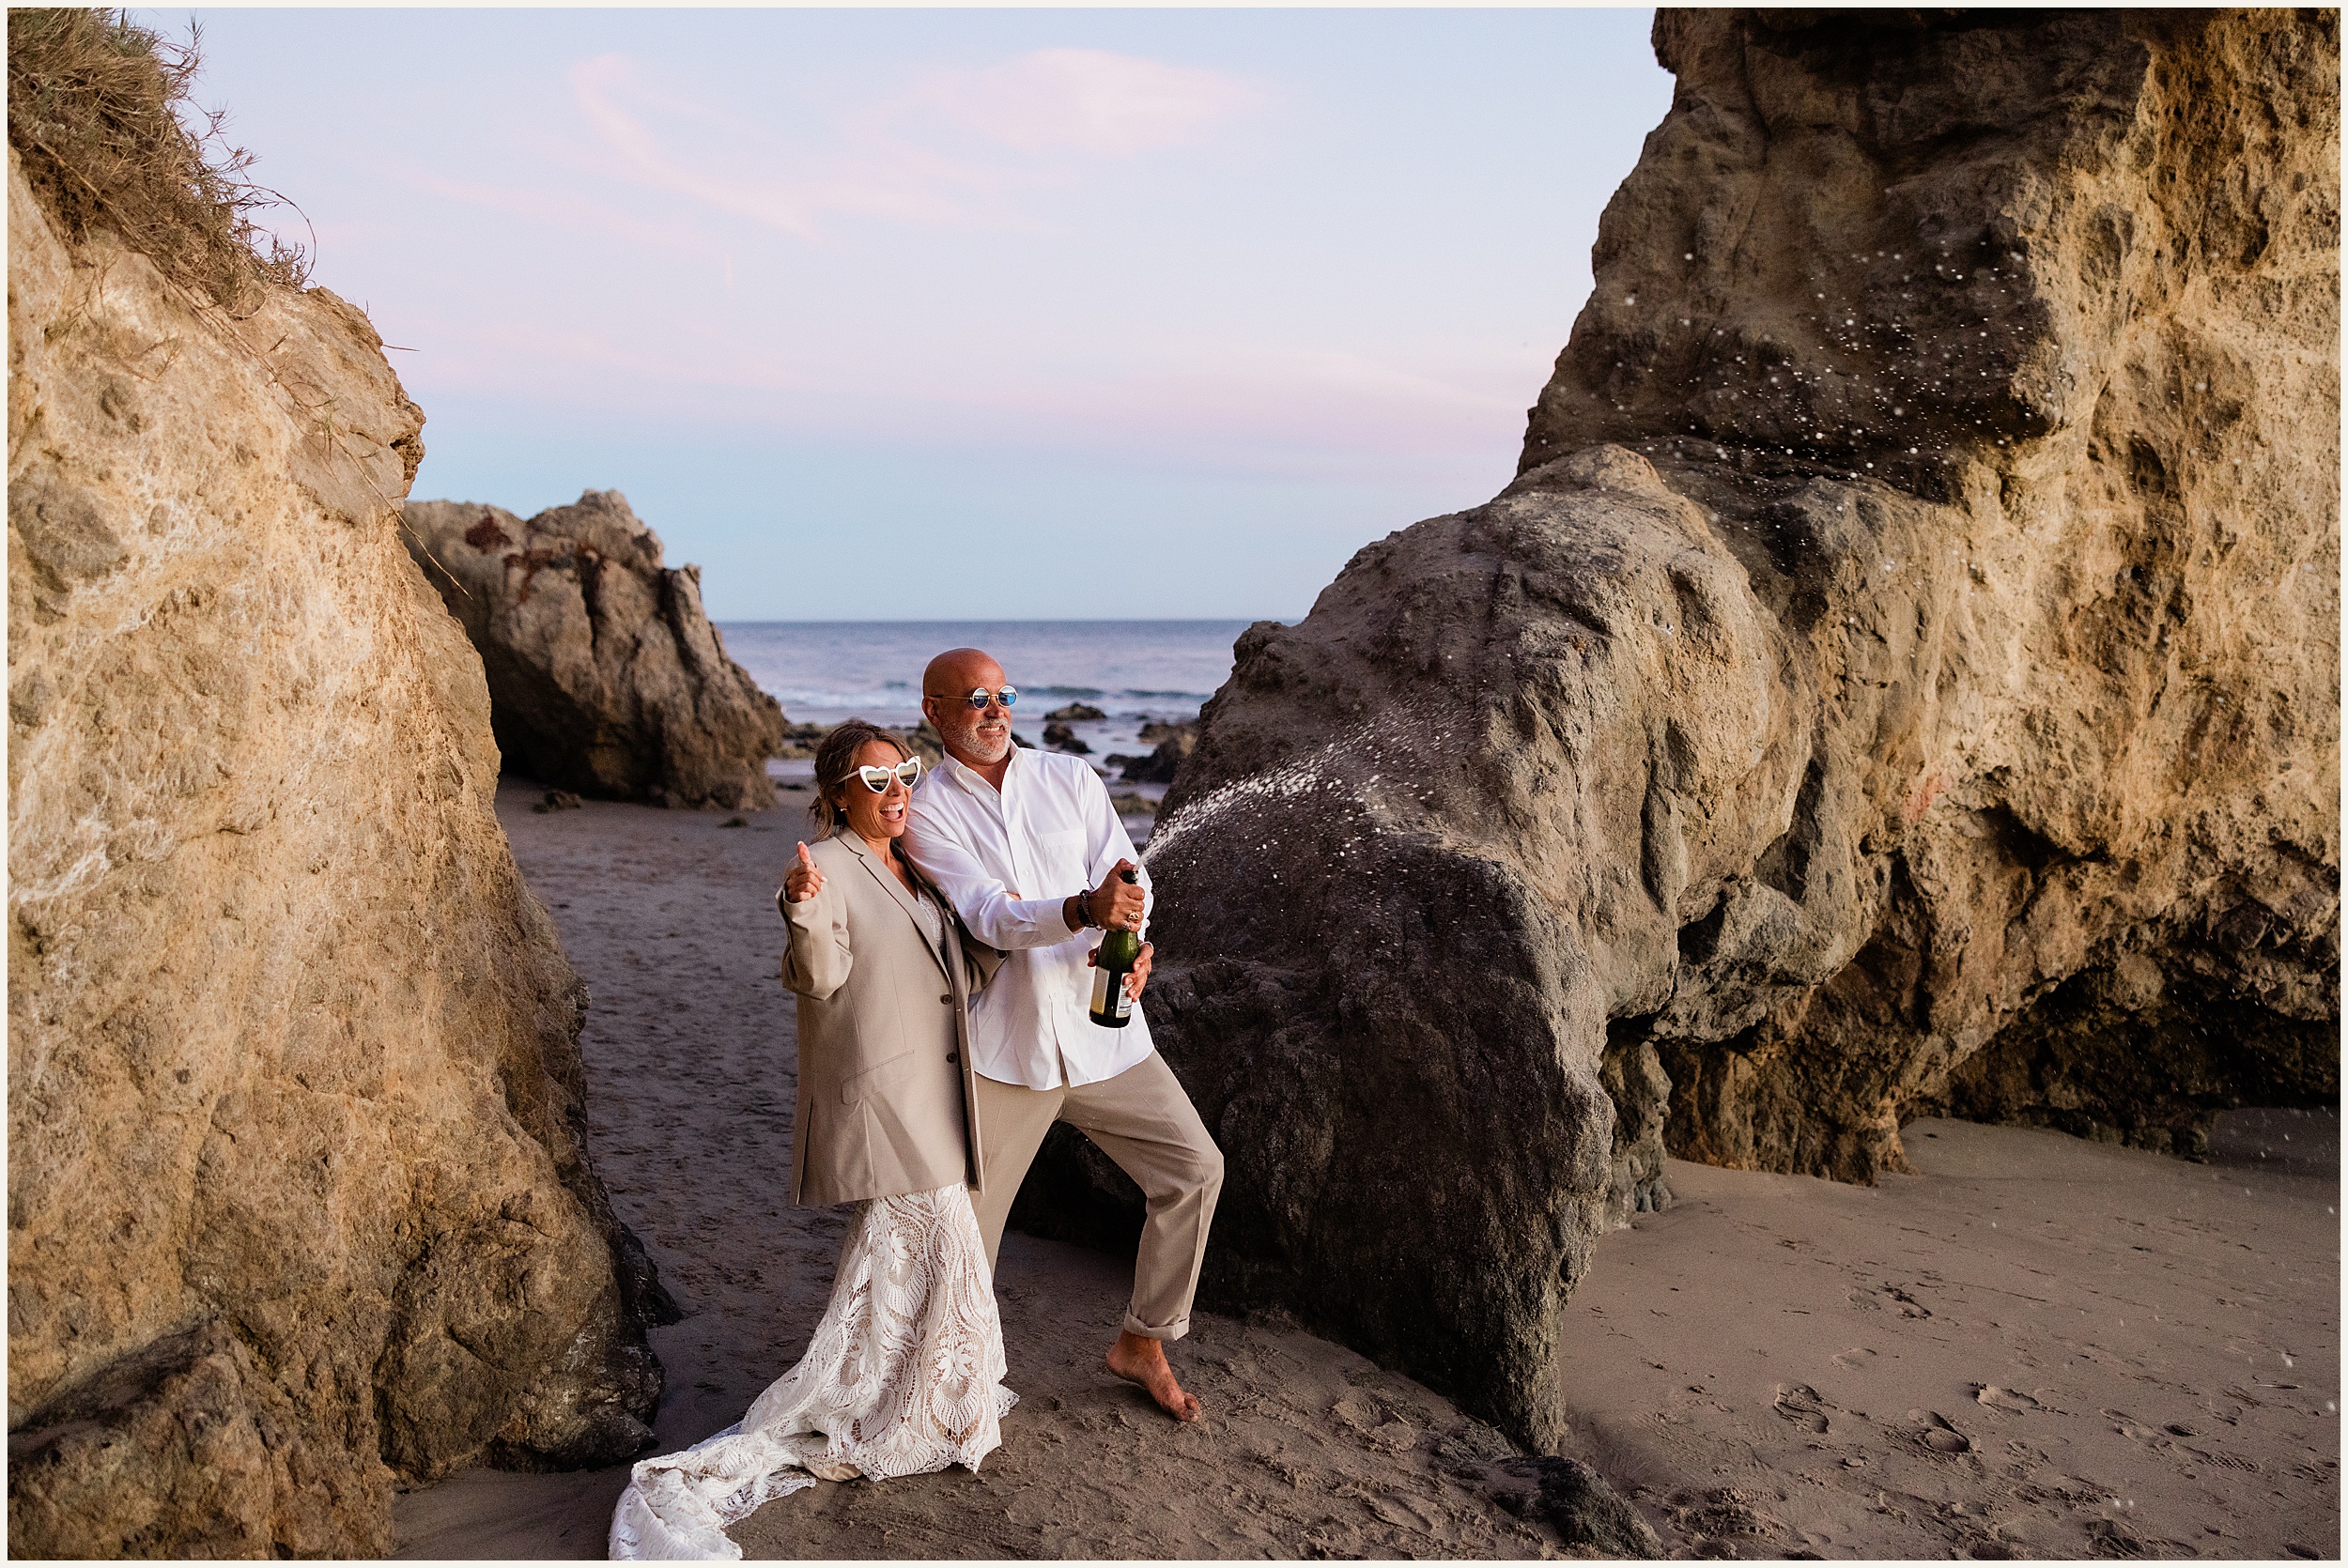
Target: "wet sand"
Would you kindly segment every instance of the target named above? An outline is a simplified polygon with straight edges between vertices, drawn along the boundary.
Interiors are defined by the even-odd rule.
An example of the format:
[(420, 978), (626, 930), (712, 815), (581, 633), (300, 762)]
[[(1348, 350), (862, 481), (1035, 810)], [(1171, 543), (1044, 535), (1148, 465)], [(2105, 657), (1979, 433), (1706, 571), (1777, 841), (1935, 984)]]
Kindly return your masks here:
[[(2339, 1545), (2338, 1153), (2201, 1167), (2024, 1130), (1925, 1123), (1908, 1133), (1919, 1174), (1867, 1189), (1673, 1163), (1678, 1205), (1601, 1242), (1593, 1274), (1568, 1311), (1576, 1452), (1634, 1497), (1676, 1556), (2332, 1555)], [(997, 1282), (1016, 1407), (981, 1472), (819, 1486), (776, 1501), (734, 1530), (749, 1557), (1559, 1556), (1563, 1543), (1494, 1496), (1506, 1440), (1430, 1391), (1290, 1327), (1203, 1314), (1171, 1355), (1209, 1418), (1180, 1428), (1100, 1367), (1131, 1282), (1126, 1261), (1016, 1235), (1007, 1238)], [(535, 815), (536, 791), (509, 784), (499, 807), (529, 884), (548, 905), (595, 999), (583, 1040), (596, 1167), (688, 1315), (652, 1336), (670, 1376), (657, 1426), (664, 1447), (681, 1447), (727, 1424), (797, 1355), (826, 1299), (842, 1216), (787, 1204), (794, 1039), (771, 898), (802, 821), (796, 802), (746, 819), (604, 803)], [(470, 1470), (396, 1500), (399, 1554), (438, 1558), (599, 1557), (624, 1468), (562, 1476)]]

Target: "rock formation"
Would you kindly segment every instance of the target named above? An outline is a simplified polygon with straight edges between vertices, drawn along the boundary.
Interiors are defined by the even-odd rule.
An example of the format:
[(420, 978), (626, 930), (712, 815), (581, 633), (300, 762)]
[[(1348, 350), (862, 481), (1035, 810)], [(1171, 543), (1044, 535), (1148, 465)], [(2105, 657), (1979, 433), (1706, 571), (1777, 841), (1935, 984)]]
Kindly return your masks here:
[(495, 734), (508, 766), (534, 779), (593, 794), (676, 805), (764, 810), (775, 798), (764, 763), (789, 746), (782, 711), (727, 654), (701, 603), (699, 567), (664, 568), (662, 544), (617, 491), (588, 491), (573, 505), (548, 509), (525, 521), (498, 508), (469, 502), (410, 501), (404, 509), (410, 550), (478, 650), (487, 673)]
[(1112, 753), (1106, 764), (1120, 768), (1123, 781), (1170, 784), (1197, 746), (1198, 727), (1196, 723), (1168, 724), (1152, 722), (1142, 727), (1138, 739), (1153, 746), (1153, 750), (1141, 758)]
[[(1149, 853), (1160, 891), (1152, 1028), (1230, 1162), (1204, 1290), (1214, 1305), (1274, 1304), (1548, 1445), (1564, 1420), (1548, 1348), (1596, 1233), (1659, 1201), (1662, 1153), (1864, 1181), (1901, 1163), (1900, 1121), (1925, 1107), (2037, 1121), (2188, 1153), (2219, 1105), (2328, 1101), (2338, 1085), (2338, 43), (2334, 12), (1661, 12), (1654, 35), (1676, 100), (1601, 223), (1593, 295), (1531, 417), (1520, 476), (1492, 501), (1363, 548), (1297, 627), (1253, 626), (1166, 804)], [(1058, 1212), (1115, 1214), (1117, 1186), (1065, 1150), (1042, 1167)]]
[(779, 758), (789, 760), (811, 760), (829, 727), (812, 723), (784, 724), (782, 745), (775, 754)]
[(363, 315), (326, 291), (263, 285), (236, 318), (101, 229), (71, 234), (36, 194), (12, 146), (8, 167), (9, 1549), (20, 1557), (375, 1555), (390, 1550), (390, 1491), (479, 1458), (523, 1466), (613, 1463), (643, 1444), (661, 1377), (641, 1330), (661, 1294), (588, 1162), (577, 1037), (587, 1000), (545, 911), (522, 884), (491, 807), (498, 768), (480, 663), (399, 544), (397, 505), (421, 458), (420, 425)]
[(1496, 1467), (1500, 1480), (1491, 1492), (1496, 1501), (1519, 1516), (1546, 1519), (1568, 1548), (1582, 1548), (1593, 1557), (1616, 1560), (1657, 1560), (1666, 1556), (1655, 1529), (1591, 1467), (1575, 1459), (1552, 1456), (1505, 1458)]

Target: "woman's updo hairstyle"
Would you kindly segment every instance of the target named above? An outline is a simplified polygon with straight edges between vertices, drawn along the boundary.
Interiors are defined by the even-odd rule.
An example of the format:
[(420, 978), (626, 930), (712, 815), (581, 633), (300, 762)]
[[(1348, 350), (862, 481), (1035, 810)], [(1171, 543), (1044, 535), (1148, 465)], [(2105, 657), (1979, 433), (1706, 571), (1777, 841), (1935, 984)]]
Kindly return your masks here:
[(846, 814), (839, 797), (843, 788), (852, 783), (863, 787), (857, 776), (856, 758), (867, 744), (876, 740), (888, 743), (904, 759), (914, 754), (907, 741), (897, 732), (860, 718), (851, 718), (833, 728), (819, 744), (815, 760), (816, 794), (809, 809), (818, 842), (847, 822)]

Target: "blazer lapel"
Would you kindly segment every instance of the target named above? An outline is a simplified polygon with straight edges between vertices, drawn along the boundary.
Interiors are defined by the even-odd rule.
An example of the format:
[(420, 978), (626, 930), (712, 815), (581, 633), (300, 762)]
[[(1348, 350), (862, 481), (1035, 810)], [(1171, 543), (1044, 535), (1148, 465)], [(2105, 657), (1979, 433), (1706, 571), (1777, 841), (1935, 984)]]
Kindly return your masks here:
[[(919, 914), (915, 899), (901, 881), (878, 860), (862, 842), (850, 834), (842, 833), (842, 839), (862, 863), (865, 869), (897, 904), (913, 926), (924, 950), (928, 951), (942, 972), (951, 978), (951, 972), (946, 959), (932, 942)], [(939, 903), (940, 914), (950, 920), (944, 905)]]

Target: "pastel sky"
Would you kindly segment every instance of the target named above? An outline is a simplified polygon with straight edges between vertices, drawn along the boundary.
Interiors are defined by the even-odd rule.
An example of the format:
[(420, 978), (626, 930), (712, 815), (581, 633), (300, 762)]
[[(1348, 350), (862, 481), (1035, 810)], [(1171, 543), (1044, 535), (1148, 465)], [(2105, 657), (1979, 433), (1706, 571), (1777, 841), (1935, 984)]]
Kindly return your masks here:
[[(428, 421), (416, 496), (492, 501), (525, 515), (592, 487), (623, 489), (677, 561), (697, 561), (717, 619), (1298, 617), (1356, 547), (1414, 520), (1487, 500), (1509, 478), (1530, 405), (1586, 295), (1597, 216), (1670, 101), (1643, 10), (414, 10), (203, 9), (200, 102), (230, 110), (230, 132), (316, 229), (316, 280), (366, 308)], [(143, 19), (180, 34), (192, 13), (148, 9)]]

